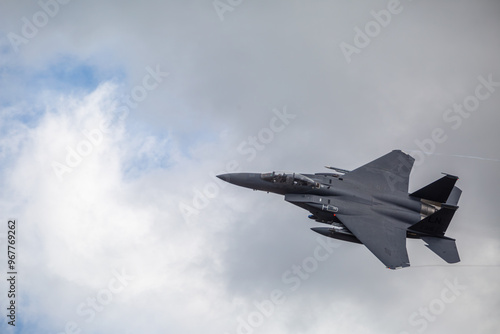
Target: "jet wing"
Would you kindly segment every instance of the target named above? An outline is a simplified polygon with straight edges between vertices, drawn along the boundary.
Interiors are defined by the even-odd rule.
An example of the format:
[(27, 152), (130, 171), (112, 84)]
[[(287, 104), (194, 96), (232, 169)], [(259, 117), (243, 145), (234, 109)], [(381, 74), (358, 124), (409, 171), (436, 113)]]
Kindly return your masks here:
[(399, 227), (397, 223), (385, 217), (377, 217), (376, 213), (375, 215), (352, 216), (337, 214), (338, 219), (388, 268), (393, 269), (410, 266), (406, 246), (406, 229)]
[(362, 184), (376, 190), (383, 191), (401, 191), (407, 193), (408, 191), (409, 176), (415, 159), (399, 150), (395, 150), (348, 173), (343, 178), (344, 180)]

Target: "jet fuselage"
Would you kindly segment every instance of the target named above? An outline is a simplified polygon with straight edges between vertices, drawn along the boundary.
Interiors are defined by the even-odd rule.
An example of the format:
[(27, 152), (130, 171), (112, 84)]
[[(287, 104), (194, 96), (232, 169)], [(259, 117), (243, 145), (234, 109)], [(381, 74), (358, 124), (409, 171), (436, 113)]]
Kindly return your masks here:
[[(409, 225), (413, 224), (422, 219), (423, 208), (429, 205), (406, 194), (402, 198), (400, 193), (395, 194), (387, 193), (373, 194), (364, 190), (362, 184), (356, 184), (343, 180), (342, 175), (334, 173), (303, 174), (297, 173), (285, 173), (274, 172), (270, 173), (232, 173), (219, 175), (218, 177), (230, 183), (247, 188), (284, 195), (285, 200), (313, 213), (309, 218), (324, 223), (341, 223), (336, 217), (337, 212), (352, 215), (362, 215), (366, 213), (368, 207), (384, 216), (389, 216)], [(426, 210), (431, 213), (436, 210)], [(412, 233), (407, 236), (412, 237)]]
[(363, 244), (382, 262), (390, 269), (406, 267), (410, 265), (406, 247), (406, 238), (419, 238), (426, 242), (426, 246), (448, 263), (460, 262), (455, 240), (444, 235), (457, 209), (461, 191), (455, 184), (459, 177), (449, 174), (412, 193), (408, 193), (410, 173), (415, 159), (400, 150), (393, 151), (351, 171), (328, 167), (336, 172), (309, 174), (272, 172), (268, 173), (231, 173), (217, 176), (223, 180), (239, 186), (284, 195), (285, 200), (310, 212), (309, 218), (319, 222), (329, 224), (331, 227), (316, 227), (311, 230), (328, 237)]

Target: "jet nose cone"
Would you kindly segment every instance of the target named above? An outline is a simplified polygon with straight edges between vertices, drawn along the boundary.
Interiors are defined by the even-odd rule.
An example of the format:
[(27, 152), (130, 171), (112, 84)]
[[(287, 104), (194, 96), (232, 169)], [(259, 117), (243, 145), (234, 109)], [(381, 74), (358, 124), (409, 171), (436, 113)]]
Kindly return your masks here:
[(238, 179), (237, 174), (239, 173), (227, 173), (223, 174), (215, 175), (218, 176), (216, 177), (222, 180), (230, 183), (234, 183), (234, 181)]
[(260, 174), (254, 173), (227, 173), (223, 174), (217, 175), (218, 178), (229, 183), (234, 184), (240, 186), (251, 188), (255, 188), (261, 183)]
[(239, 185), (241, 183), (247, 180), (248, 178), (248, 173), (224, 173), (226, 174), (221, 174), (217, 175), (218, 178), (222, 180), (230, 183)]
[(220, 174), (215, 176), (220, 179), (225, 181), (226, 180), (226, 176), (229, 174)]

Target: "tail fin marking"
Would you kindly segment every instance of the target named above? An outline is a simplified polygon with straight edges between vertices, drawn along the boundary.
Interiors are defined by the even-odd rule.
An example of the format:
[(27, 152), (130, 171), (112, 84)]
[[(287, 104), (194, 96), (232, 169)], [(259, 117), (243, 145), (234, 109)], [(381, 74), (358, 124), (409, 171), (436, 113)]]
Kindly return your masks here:
[(446, 204), (442, 204), (441, 209), (438, 211), (428, 216), (412, 226), (407, 229), (418, 234), (432, 236), (444, 236), (445, 233), (452, 219), (455, 212), (458, 208), (458, 206), (450, 205)]

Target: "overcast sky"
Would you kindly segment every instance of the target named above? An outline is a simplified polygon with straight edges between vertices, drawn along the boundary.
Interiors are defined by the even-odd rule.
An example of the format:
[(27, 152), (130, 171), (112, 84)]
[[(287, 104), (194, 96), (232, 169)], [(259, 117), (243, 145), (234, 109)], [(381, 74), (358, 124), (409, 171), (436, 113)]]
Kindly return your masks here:
[[(3, 1), (0, 7), (0, 220), (0, 324), (3, 333), (404, 333), (497, 333), (500, 326), (499, 240), (500, 138), (500, 3), (496, 1), (371, 1), (365, 5), (348, 1), (246, 1), (242, 0), (120, 1), (42, 0), (38, 1)], [(318, 225), (307, 218), (308, 212), (283, 201), (283, 197), (228, 185), (213, 177), (221, 172), (282, 170), (313, 173), (324, 171), (325, 164), (352, 170), (394, 149), (403, 149), (417, 159), (409, 181), (412, 192), (440, 177), (442, 171), (461, 177), (457, 184), (463, 191), (460, 207), (446, 234), (456, 239), (462, 262), (449, 266), (417, 240), (406, 241), (412, 267), (394, 271), (386, 269), (364, 246), (327, 239), (309, 230)], [(6, 237), (8, 219), (17, 218), (17, 315), (15, 328), (7, 324)]]

